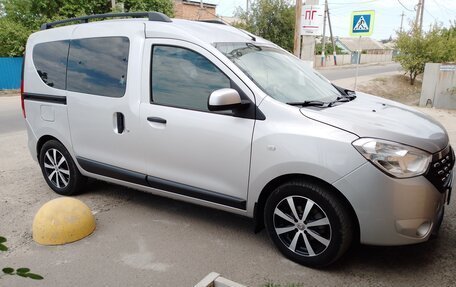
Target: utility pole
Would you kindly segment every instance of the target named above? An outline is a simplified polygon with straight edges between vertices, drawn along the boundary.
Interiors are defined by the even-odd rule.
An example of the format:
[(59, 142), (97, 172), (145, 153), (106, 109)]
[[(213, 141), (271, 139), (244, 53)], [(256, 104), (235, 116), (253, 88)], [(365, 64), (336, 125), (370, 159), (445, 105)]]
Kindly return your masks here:
[(403, 20), (405, 15), (403, 10), (401, 16), (400, 14), (401, 18), (400, 32), (403, 32)]
[[(306, 62), (312, 67), (314, 66), (315, 54), (315, 36), (311, 35), (310, 36), (306, 35), (302, 35), (301, 48), (301, 59)], [(319, 0), (306, 0), (305, 3), (307, 5), (317, 5), (319, 4)], [(301, 1), (303, 0), (299, 0), (297, 1)], [(299, 15), (300, 16), (301, 12)]]
[[(331, 22), (330, 17), (329, 9), (330, 8), (326, 7), (327, 14), (329, 27), (330, 33), (331, 42), (332, 42), (333, 51), (334, 65), (337, 65), (337, 53), (334, 39), (333, 35)], [(326, 3), (327, 5), (327, 2)]]
[(197, 20), (200, 20), (203, 13), (204, 8), (203, 4), (203, 0), (200, 0), (200, 7), (198, 11), (198, 16)]
[(321, 58), (321, 65), (322, 67), (325, 66), (325, 51), (326, 45), (325, 47), (326, 41), (326, 20), (328, 3), (327, 0), (325, 0), (324, 12), (323, 29), (322, 47)]
[[(421, 15), (420, 11), (422, 4), (422, 0), (419, 0), (417, 5), (416, 8), (416, 15), (415, 22), (414, 24), (416, 29), (420, 28), (419, 27), (420, 15)], [(421, 30), (420, 31), (421, 33)]]
[(301, 20), (302, 4), (302, 0), (296, 0), (295, 11), (295, 21), (294, 42), (294, 55), (299, 58), (302, 58), (300, 57), (301, 51), (301, 34), (300, 36), (301, 28)]
[(424, 6), (425, 0), (421, 0), (421, 4), (420, 8), (421, 6), (420, 17), (420, 25), (419, 30), (421, 34), (422, 31), (423, 22)]

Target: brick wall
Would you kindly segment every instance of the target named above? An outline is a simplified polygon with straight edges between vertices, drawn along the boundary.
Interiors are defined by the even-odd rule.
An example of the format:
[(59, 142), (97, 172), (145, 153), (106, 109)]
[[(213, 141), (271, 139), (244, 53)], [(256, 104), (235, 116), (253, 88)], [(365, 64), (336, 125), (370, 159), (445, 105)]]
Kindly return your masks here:
[(196, 2), (192, 3), (185, 2), (181, 0), (174, 0), (174, 17), (177, 18), (192, 20), (201, 20), (216, 19), (216, 11), (215, 7), (211, 5), (207, 5), (203, 4), (204, 9), (202, 11), (200, 8), (200, 4)]

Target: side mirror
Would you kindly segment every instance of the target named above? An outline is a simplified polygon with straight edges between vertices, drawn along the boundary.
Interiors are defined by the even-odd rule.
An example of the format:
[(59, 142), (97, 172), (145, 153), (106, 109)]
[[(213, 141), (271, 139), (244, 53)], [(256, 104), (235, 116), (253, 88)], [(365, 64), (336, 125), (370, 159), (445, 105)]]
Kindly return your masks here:
[(236, 90), (229, 88), (220, 89), (212, 92), (208, 99), (208, 109), (211, 111), (215, 111), (232, 110), (237, 108), (241, 106), (242, 102), (239, 94)]

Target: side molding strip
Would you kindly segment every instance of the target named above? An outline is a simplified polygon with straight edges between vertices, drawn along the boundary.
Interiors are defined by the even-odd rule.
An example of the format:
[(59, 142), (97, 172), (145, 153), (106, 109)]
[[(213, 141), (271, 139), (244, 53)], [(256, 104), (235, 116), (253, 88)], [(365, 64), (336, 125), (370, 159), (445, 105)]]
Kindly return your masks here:
[(23, 97), (25, 101), (26, 100), (39, 101), (65, 105), (67, 104), (67, 100), (65, 96), (60, 96), (43, 94), (25, 93), (23, 93)]
[(146, 178), (146, 175), (121, 168), (106, 164), (91, 160), (79, 157), (76, 158), (78, 162), (83, 169), (89, 172), (109, 177), (116, 179), (125, 181), (136, 184), (148, 186)]
[(177, 194), (199, 199), (232, 207), (245, 210), (246, 208), (246, 200), (239, 198), (230, 196), (207, 190), (196, 187), (175, 182), (151, 176), (121, 168), (80, 157), (77, 157), (77, 161), (83, 169), (89, 172), (128, 182), (150, 187)]
[(200, 199), (212, 202), (245, 210), (246, 208), (246, 200), (238, 198), (203, 189), (159, 178), (150, 176), (147, 176), (147, 181), (151, 187), (182, 195)]

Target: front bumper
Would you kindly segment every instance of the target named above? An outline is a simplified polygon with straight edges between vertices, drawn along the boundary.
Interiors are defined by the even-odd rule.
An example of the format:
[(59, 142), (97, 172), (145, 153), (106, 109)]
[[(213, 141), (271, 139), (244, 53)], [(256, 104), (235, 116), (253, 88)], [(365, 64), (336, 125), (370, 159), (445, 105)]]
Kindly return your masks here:
[(333, 184), (339, 190), (344, 194), (352, 205), (358, 218), (360, 229), (360, 241), (365, 244), (380, 245), (402, 245), (420, 243), (428, 240), (432, 232), (438, 229), (443, 215), (447, 192), (442, 193), (427, 179), (423, 176), (405, 179), (398, 179), (390, 177), (378, 170), (373, 164), (366, 162), (365, 164)]

